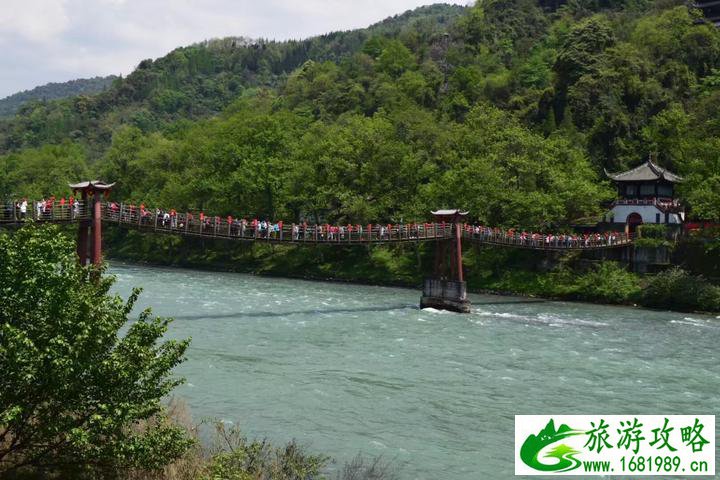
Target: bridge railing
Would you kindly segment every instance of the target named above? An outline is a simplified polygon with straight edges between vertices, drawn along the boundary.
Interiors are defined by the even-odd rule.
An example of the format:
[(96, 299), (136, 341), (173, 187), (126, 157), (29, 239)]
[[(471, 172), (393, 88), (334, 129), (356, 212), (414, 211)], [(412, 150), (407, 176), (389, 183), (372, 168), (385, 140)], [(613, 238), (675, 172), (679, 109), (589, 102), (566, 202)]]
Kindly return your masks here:
[(102, 204), (102, 217), (104, 221), (170, 233), (207, 237), (228, 238), (252, 241), (300, 243), (331, 243), (335, 244), (373, 242), (387, 242), (444, 239), (452, 236), (453, 224), (412, 224), (390, 225), (335, 225), (268, 223), (266, 227), (260, 222), (214, 217), (208, 217), (190, 213), (173, 213), (136, 207), (138, 206), (108, 202)]
[[(177, 234), (257, 241), (297, 243), (323, 243), (327, 244), (416, 241), (454, 238), (453, 225), (448, 223), (432, 223), (389, 225), (335, 225), (268, 223), (266, 228), (259, 222), (233, 218), (207, 217), (200, 214), (167, 212), (158, 209), (152, 210), (131, 205), (112, 202), (102, 202), (101, 207), (102, 221)], [(465, 224), (463, 228), (463, 238), (480, 243), (536, 249), (591, 249), (621, 246), (631, 244), (634, 236), (617, 232), (591, 235), (541, 234), (527, 234)], [(75, 201), (71, 204), (63, 201), (45, 202), (28, 202), (26, 209), (20, 203), (0, 204), (0, 223), (19, 223), (32, 220), (43, 222), (68, 222), (91, 219), (89, 202)]]
[(634, 236), (631, 234), (614, 232), (605, 234), (592, 234), (587, 236), (577, 235), (554, 234), (550, 235), (513, 233), (498, 231), (484, 227), (478, 230), (474, 227), (467, 225), (463, 233), (464, 238), (482, 243), (520, 247), (525, 248), (554, 250), (563, 249), (591, 249), (621, 246), (632, 243)]
[(27, 207), (23, 209), (19, 203), (3, 204), (0, 208), (0, 223), (20, 223), (29, 221), (52, 222), (66, 222), (80, 220), (87, 220), (92, 216), (87, 202), (79, 200), (72, 203), (74, 204), (55, 202), (52, 203), (32, 201), (27, 203)]

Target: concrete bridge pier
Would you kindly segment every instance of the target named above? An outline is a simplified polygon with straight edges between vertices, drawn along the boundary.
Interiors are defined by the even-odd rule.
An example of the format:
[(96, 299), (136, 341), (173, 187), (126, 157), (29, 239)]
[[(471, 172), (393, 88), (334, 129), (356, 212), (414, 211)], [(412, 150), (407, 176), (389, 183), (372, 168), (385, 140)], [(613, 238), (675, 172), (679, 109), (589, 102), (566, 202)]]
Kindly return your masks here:
[(463, 278), (462, 259), (462, 229), (463, 221), (468, 213), (457, 210), (440, 210), (433, 213), (436, 224), (440, 223), (447, 229), (451, 229), (454, 238), (446, 240), (440, 240), (436, 242), (435, 264), (433, 278), (425, 278), (420, 305), (421, 308), (433, 308), (464, 313), (470, 313), (470, 302), (467, 298), (467, 292), (466, 283)]

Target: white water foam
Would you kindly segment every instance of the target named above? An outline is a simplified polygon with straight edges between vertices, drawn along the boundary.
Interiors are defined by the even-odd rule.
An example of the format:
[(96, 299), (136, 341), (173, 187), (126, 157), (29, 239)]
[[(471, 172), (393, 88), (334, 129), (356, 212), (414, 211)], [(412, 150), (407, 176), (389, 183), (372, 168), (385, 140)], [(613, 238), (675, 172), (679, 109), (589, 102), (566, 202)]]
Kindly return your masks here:
[(689, 317), (685, 317), (681, 320), (671, 320), (670, 323), (673, 324), (685, 325), (692, 326), (710, 328), (718, 326), (709, 320), (699, 319)]
[(422, 309), (423, 312), (433, 313), (440, 314), (450, 314), (453, 313), (445, 310), (441, 310), (430, 307), (427, 307)]
[(496, 312), (481, 310), (476, 310), (474, 313), (481, 316), (487, 316), (506, 319), (512, 319), (521, 320), (530, 324), (540, 324), (555, 327), (573, 326), (604, 327), (609, 325), (603, 322), (587, 320), (576, 318), (564, 318), (559, 316), (541, 313), (536, 316), (530, 316), (504, 312)]

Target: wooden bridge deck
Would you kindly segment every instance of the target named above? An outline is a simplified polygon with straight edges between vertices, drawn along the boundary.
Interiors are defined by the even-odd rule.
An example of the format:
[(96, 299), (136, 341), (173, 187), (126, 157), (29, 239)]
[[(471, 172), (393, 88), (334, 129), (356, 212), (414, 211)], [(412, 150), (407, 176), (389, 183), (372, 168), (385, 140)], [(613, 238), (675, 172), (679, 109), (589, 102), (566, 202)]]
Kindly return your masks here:
[[(101, 220), (105, 223), (148, 232), (217, 239), (276, 244), (307, 244), (348, 245), (398, 243), (412, 243), (454, 239), (454, 225), (447, 223), (404, 224), (391, 226), (374, 224), (359, 226), (332, 226), (278, 223), (276, 229), (263, 231), (251, 225), (216, 217), (207, 217), (201, 222), (199, 216), (188, 213), (179, 213), (169, 217), (146, 209), (144, 216), (137, 207), (104, 202), (101, 209)], [(605, 237), (598, 239), (550, 237), (542, 236), (535, 239), (525, 238), (490, 229), (477, 233), (472, 226), (466, 226), (462, 232), (462, 238), (471, 244), (551, 251), (594, 250), (625, 247), (632, 244), (633, 238), (622, 233), (612, 240)], [(82, 202), (76, 202), (73, 206), (56, 204), (49, 210), (39, 210), (34, 202), (28, 205), (28, 212), (23, 216), (14, 205), (5, 205), (0, 211), (0, 225), (18, 225), (31, 221), (47, 223), (75, 223), (91, 220), (91, 210)]]

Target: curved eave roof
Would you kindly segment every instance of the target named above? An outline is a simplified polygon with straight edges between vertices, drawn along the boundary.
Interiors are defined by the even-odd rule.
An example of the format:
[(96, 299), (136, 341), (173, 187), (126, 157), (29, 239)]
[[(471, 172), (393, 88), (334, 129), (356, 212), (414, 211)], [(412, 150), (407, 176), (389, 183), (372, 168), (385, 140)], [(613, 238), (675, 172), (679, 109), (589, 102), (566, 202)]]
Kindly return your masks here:
[(108, 190), (112, 188), (116, 183), (108, 184), (102, 181), (96, 180), (89, 181), (81, 182), (74, 184), (69, 184), (70, 188), (74, 190), (81, 190), (86, 189), (91, 187), (96, 190)]
[(450, 210), (439, 210), (430, 212), (434, 215), (439, 216), (444, 216), (457, 215), (464, 216), (468, 214), (470, 212), (462, 212), (461, 210), (457, 209), (454, 209)]
[(611, 173), (605, 170), (607, 176), (614, 181), (619, 182), (631, 182), (654, 181), (662, 179), (672, 183), (679, 183), (683, 181), (683, 178), (655, 164), (650, 160), (634, 168), (625, 172), (615, 173)]

